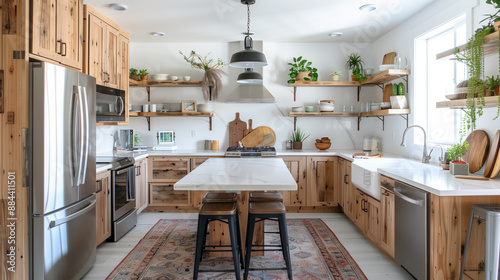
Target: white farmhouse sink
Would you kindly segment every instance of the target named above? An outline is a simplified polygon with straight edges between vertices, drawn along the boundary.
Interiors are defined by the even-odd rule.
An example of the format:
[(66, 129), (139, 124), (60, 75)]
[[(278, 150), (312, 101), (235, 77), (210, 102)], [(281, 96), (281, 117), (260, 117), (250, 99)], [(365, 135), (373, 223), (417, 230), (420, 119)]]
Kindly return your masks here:
[(379, 174), (377, 169), (380, 168), (414, 169), (419, 167), (419, 163), (404, 159), (387, 159), (381, 158), (379, 159), (362, 159), (356, 160), (352, 163), (351, 178), (352, 183), (358, 188), (376, 199), (380, 199)]

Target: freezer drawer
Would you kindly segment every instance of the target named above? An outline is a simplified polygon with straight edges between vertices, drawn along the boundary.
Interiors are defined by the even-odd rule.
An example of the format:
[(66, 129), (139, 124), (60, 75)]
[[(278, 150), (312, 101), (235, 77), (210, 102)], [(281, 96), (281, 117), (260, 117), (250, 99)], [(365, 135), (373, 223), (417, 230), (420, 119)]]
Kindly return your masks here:
[(31, 236), (32, 248), (32, 279), (36, 280), (40, 279), (63, 280), (81, 279), (85, 274), (95, 263), (96, 213), (95, 206), (96, 200), (95, 193), (88, 198), (80, 202), (62, 210), (55, 212), (45, 216), (33, 216), (32, 222), (33, 231)]

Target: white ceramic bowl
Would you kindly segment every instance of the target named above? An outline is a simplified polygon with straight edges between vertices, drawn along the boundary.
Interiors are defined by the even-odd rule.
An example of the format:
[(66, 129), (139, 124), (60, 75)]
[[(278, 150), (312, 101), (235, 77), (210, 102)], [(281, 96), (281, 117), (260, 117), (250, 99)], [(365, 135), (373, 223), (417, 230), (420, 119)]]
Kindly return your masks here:
[(320, 105), (319, 108), (321, 112), (333, 112), (334, 110), (334, 106), (332, 105)]
[(370, 107), (372, 112), (373, 111), (381, 110), (381, 103), (372, 103)]
[(391, 69), (395, 69), (396, 67), (396, 65), (394, 64), (383, 64), (379, 66), (379, 71), (382, 71), (380, 72), (385, 71)]
[(303, 106), (300, 106), (296, 107), (292, 107), (292, 112), (304, 112), (305, 110)]
[(380, 105), (381, 109), (390, 109), (391, 107), (391, 103), (389, 102), (381, 102)]
[(212, 112), (213, 110), (213, 104), (211, 103), (206, 103), (204, 104), (198, 104), (197, 107), (197, 111), (200, 112)]
[(335, 101), (333, 100), (320, 100), (320, 105), (331, 105), (335, 104)]
[(177, 76), (170, 76), (170, 80), (175, 81), (176, 81), (180, 78)]
[(150, 78), (151, 78), (151, 81), (167, 81), (168, 79), (169, 74), (152, 74)]

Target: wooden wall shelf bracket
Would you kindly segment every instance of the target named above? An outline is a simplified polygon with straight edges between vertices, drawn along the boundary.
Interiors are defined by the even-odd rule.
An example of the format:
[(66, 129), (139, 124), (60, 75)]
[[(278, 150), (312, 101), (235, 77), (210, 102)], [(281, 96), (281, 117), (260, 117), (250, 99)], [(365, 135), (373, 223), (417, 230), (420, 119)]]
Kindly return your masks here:
[(209, 119), (209, 130), (212, 131), (212, 116), (210, 116)]
[(146, 117), (146, 118), (148, 125), (148, 131), (151, 131), (150, 118), (151, 117)]
[(298, 117), (294, 117), (294, 132), (296, 130), (297, 118)]
[(296, 99), (297, 87), (294, 87), (294, 92), (293, 90), (294, 97), (294, 101), (296, 101)]
[(148, 95), (148, 102), (150, 102), (150, 86), (146, 86), (146, 90)]

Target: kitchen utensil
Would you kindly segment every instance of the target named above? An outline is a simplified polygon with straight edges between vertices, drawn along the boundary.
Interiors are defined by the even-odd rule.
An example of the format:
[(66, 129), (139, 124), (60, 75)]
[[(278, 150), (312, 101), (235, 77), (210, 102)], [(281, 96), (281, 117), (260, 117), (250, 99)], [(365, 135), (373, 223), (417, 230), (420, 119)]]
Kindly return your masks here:
[(231, 121), (229, 124), (229, 146), (231, 147), (238, 146), (238, 142), (244, 137), (244, 130), (247, 129), (247, 125), (246, 122), (245, 122), (240, 119), (240, 115), (237, 111), (235, 120)]
[(405, 57), (398, 54), (394, 59), (394, 64), (396, 65), (396, 69), (407, 69), (408, 67), (408, 59)]
[(269, 127), (265, 126), (261, 126), (256, 128), (257, 129), (261, 131), (262, 135), (264, 135), (264, 137), (263, 141), (255, 146), (255, 147), (274, 146), (274, 145), (276, 141), (276, 135), (274, 131), (274, 130)]
[(465, 179), (480, 180), (489, 180), (490, 178), (481, 177), (475, 176), (455, 176), (455, 178), (461, 179)]
[(320, 150), (326, 150), (331, 147), (331, 143), (315, 143), (316, 148)]
[(211, 150), (212, 144), (212, 140), (205, 140), (204, 145), (204, 149), (207, 150)]
[(252, 126), (252, 119), (249, 119), (248, 124), (248, 129), (245, 129), (244, 132), (244, 136), (248, 135), (249, 133), (253, 131)]
[(488, 158), (486, 164), (484, 172), (484, 177), (490, 177), (491, 174), (498, 154), (499, 153), (500, 141), (500, 130), (498, 130), (493, 139), (490, 150)]
[(275, 145), (275, 135), (274, 131), (270, 128), (266, 126), (259, 126), (241, 140), (241, 144), (242, 143), (244, 147), (271, 146)]
[(389, 52), (384, 55), (382, 64), (393, 64), (394, 62), (394, 60), (397, 54), (395, 53), (397, 52)]
[(392, 93), (393, 85), (390, 83), (385, 86), (383, 94), (383, 102), (390, 102), (390, 96), (392, 96)]
[(471, 133), (465, 140), (469, 143), (469, 147), (463, 158), (469, 165), (469, 172), (473, 173), (478, 171), (484, 165), (489, 147), (489, 140), (488, 136), (486, 132), (482, 130), (476, 130)]

